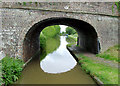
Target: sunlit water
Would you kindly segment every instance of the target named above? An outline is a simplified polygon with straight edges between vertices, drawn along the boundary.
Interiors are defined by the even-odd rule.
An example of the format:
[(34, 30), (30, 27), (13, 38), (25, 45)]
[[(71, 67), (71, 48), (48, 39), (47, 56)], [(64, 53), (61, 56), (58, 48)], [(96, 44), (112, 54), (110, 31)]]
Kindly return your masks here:
[(76, 61), (66, 48), (67, 43), (66, 40), (65, 36), (61, 36), (60, 39), (60, 43), (61, 41), (59, 48), (55, 51), (52, 53), (48, 54), (45, 58), (46, 59), (43, 59), (40, 63), (40, 65), (43, 71), (49, 73), (59, 73), (66, 72), (74, 68), (77, 63)]

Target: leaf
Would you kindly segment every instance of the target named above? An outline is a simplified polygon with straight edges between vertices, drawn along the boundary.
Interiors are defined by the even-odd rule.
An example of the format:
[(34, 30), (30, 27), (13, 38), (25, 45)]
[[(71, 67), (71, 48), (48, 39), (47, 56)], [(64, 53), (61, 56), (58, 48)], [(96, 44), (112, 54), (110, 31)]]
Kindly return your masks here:
[(114, 13), (114, 3), (112, 6), (112, 13)]

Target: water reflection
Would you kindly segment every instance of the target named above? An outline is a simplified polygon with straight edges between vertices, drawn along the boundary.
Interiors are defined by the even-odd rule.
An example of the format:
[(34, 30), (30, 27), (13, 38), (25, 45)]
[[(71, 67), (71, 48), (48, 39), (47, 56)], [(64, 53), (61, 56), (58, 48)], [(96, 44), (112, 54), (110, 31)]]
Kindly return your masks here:
[[(65, 37), (61, 37), (61, 39), (62, 41), (60, 46), (59, 47), (60, 41), (58, 36), (57, 39), (51, 39), (47, 40), (47, 52), (45, 53), (41, 53), (39, 59), (39, 56), (36, 56), (36, 58), (32, 59), (29, 63), (24, 69), (22, 72), (22, 74), (20, 78), (15, 84), (21, 84), (19, 85), (24, 86), (24, 84), (95, 84), (95, 83), (91, 78), (91, 77), (84, 72), (78, 64), (76, 66), (76, 62), (72, 56), (71, 58), (71, 56), (67, 50), (66, 51), (66, 46), (67, 42), (65, 41)], [(43, 63), (45, 66), (50, 67), (49, 70), (51, 69), (51, 70), (58, 73), (60, 74), (56, 74), (46, 73), (44, 72), (42, 68), (41, 70), (40, 63), (40, 59), (42, 59), (42, 58), (45, 60), (41, 60), (43, 61), (41, 64)], [(63, 70), (64, 68), (64, 71), (61, 71), (66, 73), (60, 73), (61, 69)], [(55, 55), (53, 57), (49, 57), (53, 54)], [(44, 59), (44, 57), (48, 54), (48, 56)], [(57, 69), (54, 71), (53, 68)], [(64, 72), (67, 71), (68, 71), (69, 69), (70, 71), (68, 72)], [(48, 49), (48, 48), (52, 48), (53, 49)], [(73, 66), (75, 68), (73, 69), (72, 68)], [(51, 63), (51, 65), (49, 64), (47, 63)], [(59, 68), (59, 71), (56, 71), (58, 70)], [(70, 69), (72, 69), (71, 71)], [(60, 48), (57, 48), (58, 47)], [(49, 60), (46, 60), (47, 59)], [(47, 61), (49, 62), (46, 62)], [(53, 63), (55, 64), (52, 64)]]
[(69, 52), (66, 48), (67, 42), (66, 41), (66, 37), (65, 36), (61, 36), (60, 39), (60, 45), (58, 49), (52, 53), (48, 54), (40, 63), (40, 65), (43, 71), (49, 73), (61, 73), (66, 72), (72, 69), (76, 66), (77, 62), (76, 61)]

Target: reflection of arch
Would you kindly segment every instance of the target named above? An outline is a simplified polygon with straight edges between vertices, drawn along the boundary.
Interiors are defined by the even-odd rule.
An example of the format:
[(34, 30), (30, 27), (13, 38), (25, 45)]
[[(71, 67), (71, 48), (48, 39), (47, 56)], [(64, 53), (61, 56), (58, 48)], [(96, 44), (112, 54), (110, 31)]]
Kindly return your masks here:
[(39, 37), (40, 33), (45, 27), (53, 25), (66, 25), (72, 27), (77, 31), (79, 38), (79, 44), (81, 47), (81, 48), (85, 49), (90, 52), (94, 53), (98, 53), (98, 48), (97, 44), (98, 46), (97, 40), (98, 36), (97, 38), (97, 34), (93, 26), (92, 26), (86, 22), (84, 22), (84, 21), (71, 18), (57, 17), (53, 17), (55, 18), (51, 18), (43, 20), (33, 25), (27, 33), (24, 40), (23, 53), (23, 57), (24, 61), (26, 61), (30, 58), (38, 51), (39, 51), (40, 48), (39, 43), (40, 43), (39, 41)]

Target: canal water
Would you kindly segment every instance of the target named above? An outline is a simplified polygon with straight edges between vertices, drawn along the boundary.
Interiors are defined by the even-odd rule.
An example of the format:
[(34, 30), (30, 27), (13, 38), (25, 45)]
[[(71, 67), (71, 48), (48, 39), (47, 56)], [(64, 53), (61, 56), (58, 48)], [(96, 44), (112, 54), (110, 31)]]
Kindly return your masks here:
[[(47, 54), (41, 54), (40, 57), (37, 57), (30, 62), (25, 68), (22, 72), (21, 78), (15, 83), (18, 84), (95, 84), (95, 83), (91, 78), (91, 77), (84, 72), (81, 68), (80, 66), (72, 56), (66, 48), (67, 43), (66, 41), (66, 37), (64, 36), (60, 36), (59, 39), (60, 40), (58, 44), (61, 44), (57, 46), (59, 47), (57, 48), (52, 47), (55, 46), (53, 42), (55, 42), (55, 39), (54, 40), (50, 39), (48, 44), (46, 45), (50, 48), (54, 48), (52, 52), (48, 51)], [(40, 61), (40, 58), (44, 58), (44, 59)], [(58, 40), (58, 39), (56, 40), (57, 42)], [(48, 46), (51, 45), (50, 47)], [(51, 53), (48, 53), (49, 52)]]

